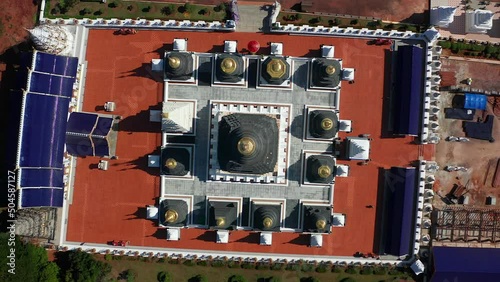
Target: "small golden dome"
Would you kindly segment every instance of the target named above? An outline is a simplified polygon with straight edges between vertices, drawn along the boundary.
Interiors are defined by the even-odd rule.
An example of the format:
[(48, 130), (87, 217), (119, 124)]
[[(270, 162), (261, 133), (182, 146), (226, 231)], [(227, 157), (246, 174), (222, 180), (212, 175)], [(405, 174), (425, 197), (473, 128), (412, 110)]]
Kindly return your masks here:
[(322, 219), (316, 221), (316, 225), (317, 229), (324, 229), (326, 226), (326, 221)]
[(172, 158), (168, 158), (165, 163), (165, 166), (169, 169), (173, 169), (177, 167), (177, 162), (176, 160)]
[(243, 137), (238, 141), (237, 146), (238, 151), (243, 155), (247, 156), (252, 154), (255, 150), (256, 146), (255, 142), (252, 138), (248, 137)]
[(263, 220), (263, 226), (266, 228), (270, 228), (273, 224), (273, 220), (269, 217), (265, 217)]
[(224, 58), (221, 63), (221, 68), (223, 72), (229, 74), (233, 73), (236, 69), (237, 65), (236, 61), (232, 58), (228, 57), (229, 58)]
[(167, 210), (165, 214), (165, 220), (170, 223), (173, 223), (177, 221), (178, 217), (178, 213), (174, 210)]
[(222, 217), (220, 217), (216, 219), (216, 225), (220, 227), (225, 225), (225, 219)]
[(330, 168), (326, 165), (323, 165), (318, 168), (318, 175), (322, 178), (328, 178), (331, 174), (332, 172)]
[(326, 74), (331, 75), (335, 72), (335, 67), (332, 65), (328, 65), (325, 70)]
[(168, 58), (168, 62), (170, 67), (175, 69), (179, 67), (181, 65), (181, 61), (180, 58), (173, 56), (172, 56)]
[(321, 128), (324, 130), (331, 130), (333, 127), (333, 121), (329, 118), (324, 118), (321, 122)]
[(266, 72), (273, 78), (280, 78), (285, 74), (286, 70), (286, 66), (284, 62), (282, 60), (278, 59), (271, 59), (271, 60), (267, 65)]

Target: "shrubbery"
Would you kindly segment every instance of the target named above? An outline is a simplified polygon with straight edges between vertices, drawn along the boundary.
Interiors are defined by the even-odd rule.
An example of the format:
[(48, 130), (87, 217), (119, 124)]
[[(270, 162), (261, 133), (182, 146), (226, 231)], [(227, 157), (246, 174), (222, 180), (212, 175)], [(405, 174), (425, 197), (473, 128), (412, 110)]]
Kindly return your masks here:
[(172, 280), (171, 274), (169, 272), (165, 271), (160, 271), (162, 272), (159, 272), (157, 276), (157, 280), (160, 282), (171, 282)]

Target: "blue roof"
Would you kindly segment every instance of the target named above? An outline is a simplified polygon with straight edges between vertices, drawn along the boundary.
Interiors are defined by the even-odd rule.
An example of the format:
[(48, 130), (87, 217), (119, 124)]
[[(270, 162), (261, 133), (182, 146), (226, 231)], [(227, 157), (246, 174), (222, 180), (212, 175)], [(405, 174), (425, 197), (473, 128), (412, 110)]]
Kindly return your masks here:
[(478, 281), (485, 282), (498, 282), (500, 275), (500, 249), (484, 248), (434, 247), (432, 249), (434, 265), (434, 273), (430, 282), (455, 281), (474, 282)]
[(23, 121), (21, 131), (22, 135), (20, 140), (19, 167), (30, 167), (37, 168), (41, 167), (50, 168), (63, 168), (64, 143), (69, 103), (69, 99), (61, 97), (33, 94), (28, 92), (25, 96)]
[(422, 106), (422, 102), (424, 62), (424, 52), (420, 47), (408, 45), (398, 47), (397, 54), (397, 77), (395, 89), (396, 99), (395, 98), (394, 131), (395, 134), (413, 135), (418, 135), (420, 122), (420, 110)]
[(21, 168), (19, 174), (20, 182), (20, 186), (24, 188), (38, 188), (43, 187), (62, 188), (64, 187), (63, 178), (64, 173), (62, 169), (47, 168), (41, 169), (25, 168)]
[(33, 63), (33, 70), (39, 72), (43, 72), (51, 74), (55, 74), (64, 76), (75, 77), (77, 72), (78, 64), (78, 58), (74, 57), (70, 57), (50, 54), (36, 51), (35, 55), (35, 59)]
[(20, 194), (21, 202), (21, 206), (26, 208), (27, 207), (62, 207), (64, 196), (64, 190), (60, 188), (38, 188), (30, 189), (32, 188), (22, 189)]
[(385, 227), (385, 233), (383, 247), (383, 252), (397, 256), (404, 256), (410, 254), (410, 248), (412, 248), (412, 238), (413, 234), (415, 217), (416, 175), (416, 169), (412, 167), (407, 168), (397, 167), (392, 167), (389, 172), (387, 181), (388, 185), (386, 188), (385, 203), (387, 209), (385, 214), (386, 218)]
[(77, 156), (109, 156), (110, 152), (109, 145), (107, 137), (112, 127), (113, 119), (109, 117), (103, 117), (93, 113), (74, 112), (70, 114), (66, 135), (66, 144), (68, 153)]
[(465, 93), (465, 101), (464, 108), (467, 109), (474, 109), (485, 110), (486, 108), (487, 102), (487, 98), (485, 95), (477, 94)]
[(75, 82), (75, 78), (66, 77), (36, 72), (31, 72), (30, 76), (30, 80), (29, 91), (32, 92), (43, 93), (68, 97), (72, 97), (73, 93), (73, 85)]

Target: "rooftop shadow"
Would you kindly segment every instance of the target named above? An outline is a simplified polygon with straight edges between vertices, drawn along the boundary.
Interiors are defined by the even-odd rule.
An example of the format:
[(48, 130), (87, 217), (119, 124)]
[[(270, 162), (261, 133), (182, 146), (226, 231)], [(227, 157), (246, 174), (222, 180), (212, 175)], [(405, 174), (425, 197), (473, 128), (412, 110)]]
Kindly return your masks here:
[(139, 169), (142, 170), (150, 175), (155, 176), (160, 176), (160, 168), (158, 167), (149, 167), (148, 160), (148, 156), (151, 155), (160, 155), (160, 148), (157, 148), (156, 150), (143, 156), (131, 161), (122, 163), (115, 163), (111, 165), (116, 166), (123, 167), (118, 170), (120, 171), (135, 170)]
[(162, 82), (163, 80), (163, 72), (161, 71), (157, 72), (153, 72), (151, 67), (151, 63), (142, 63), (142, 65), (136, 68), (126, 72), (124, 72), (119, 76), (116, 78), (135, 77), (143, 77), (148, 78), (156, 82)]
[(216, 231), (209, 230), (205, 232), (197, 237), (196, 236), (196, 240), (199, 240), (209, 242), (215, 242), (216, 240)]
[(384, 169), (383, 167), (379, 167), (378, 170), (377, 198), (376, 201), (376, 211), (374, 232), (373, 253), (379, 254), (381, 249), (382, 242), (381, 241), (384, 236), (384, 231), (385, 225), (384, 219), (385, 207), (384, 198), (386, 183), (386, 175), (388, 170)]
[(310, 239), (308, 234), (298, 234), (298, 236), (297, 237), (293, 239), (286, 243), (288, 243), (296, 245), (309, 245), (310, 243)]
[(245, 237), (241, 238), (235, 241), (237, 242), (241, 242), (255, 244), (259, 244), (260, 242), (260, 234), (257, 232), (251, 232)]
[(131, 133), (134, 132), (144, 132), (161, 133), (161, 122), (150, 122), (150, 110), (162, 110), (161, 102), (159, 104), (155, 106), (151, 106), (146, 110), (142, 110), (138, 113), (134, 115), (128, 116), (122, 119), (118, 124), (118, 131), (127, 131)]

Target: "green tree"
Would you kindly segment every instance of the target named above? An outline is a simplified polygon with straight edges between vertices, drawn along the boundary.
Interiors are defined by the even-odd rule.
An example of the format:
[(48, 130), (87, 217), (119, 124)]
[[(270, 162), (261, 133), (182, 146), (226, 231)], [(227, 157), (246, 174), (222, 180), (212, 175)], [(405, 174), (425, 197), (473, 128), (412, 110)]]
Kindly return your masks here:
[(172, 281), (171, 274), (169, 272), (165, 271), (160, 271), (162, 272), (159, 272), (157, 276), (157, 280), (160, 282), (170, 282)]
[(42, 282), (58, 282), (59, 280), (58, 278), (60, 269), (59, 268), (56, 263), (52, 262), (48, 262), (41, 268), (39, 276), (39, 281)]
[(354, 19), (352, 20), (351, 20), (350, 24), (353, 25), (359, 24), (358, 23), (358, 19)]
[[(9, 240), (9, 233), (0, 233), (0, 281), (5, 282), (11, 282), (50, 281), (57, 281), (58, 268), (53, 263), (49, 263), (46, 250), (44, 248), (33, 245), (29, 243), (24, 243), (16, 237)], [(13, 268), (9, 265), (12, 259), (8, 256), (15, 256), (15, 275), (11, 272), (8, 271)], [(10, 252), (12, 248), (15, 252)], [(56, 279), (54, 279), (54, 274), (56, 275)]]
[(137, 277), (137, 273), (136, 271), (132, 269), (129, 269), (125, 271), (123, 276), (127, 282), (134, 282)]
[(111, 266), (107, 263), (96, 260), (93, 256), (87, 253), (79, 251), (70, 251), (59, 254), (56, 261), (61, 269), (61, 278), (65, 281), (74, 281), (76, 282), (93, 281), (99, 282), (104, 280), (111, 270)]
[(174, 11), (173, 6), (169, 5), (170, 6), (165, 6), (161, 9), (161, 13), (164, 15), (171, 15), (173, 12)]
[(199, 274), (197, 275), (192, 277), (187, 281), (190, 282), (208, 282), (208, 280), (206, 276), (201, 274)]
[(342, 279), (341, 282), (356, 282), (356, 280), (355, 279), (350, 277), (345, 277), (347, 278)]
[(247, 281), (243, 276), (239, 275), (232, 275), (228, 280), (228, 282), (245, 282)]
[(310, 276), (309, 277), (305, 277), (300, 279), (301, 282), (319, 282), (321, 281), (317, 278)]

